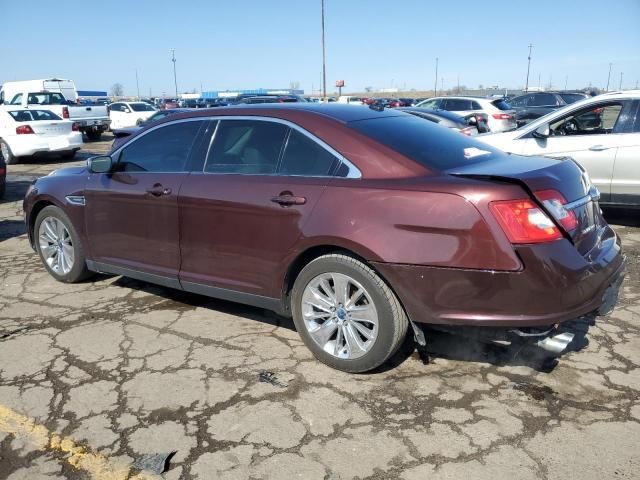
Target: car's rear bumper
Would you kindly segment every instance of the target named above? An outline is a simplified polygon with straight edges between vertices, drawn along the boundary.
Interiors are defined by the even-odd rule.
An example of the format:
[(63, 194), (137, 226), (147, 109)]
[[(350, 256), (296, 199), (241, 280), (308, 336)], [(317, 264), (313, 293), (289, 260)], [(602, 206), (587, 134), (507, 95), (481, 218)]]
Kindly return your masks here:
[(63, 152), (80, 149), (83, 144), (81, 132), (74, 132), (67, 135), (60, 135), (52, 137), (47, 137), (35, 135), (23, 135), (11, 137), (8, 142), (12, 152), (16, 157), (39, 155), (51, 153)]
[(543, 245), (521, 246), (516, 249), (525, 266), (522, 271), (514, 272), (471, 270), (382, 263), (374, 263), (375, 268), (385, 277), (401, 300), (410, 318), (415, 322), (446, 325), (463, 325), (509, 327), (548, 326), (570, 320), (601, 309), (605, 303), (615, 303), (618, 288), (624, 275), (625, 261), (618, 238), (612, 234), (589, 260), (580, 255), (567, 239)]

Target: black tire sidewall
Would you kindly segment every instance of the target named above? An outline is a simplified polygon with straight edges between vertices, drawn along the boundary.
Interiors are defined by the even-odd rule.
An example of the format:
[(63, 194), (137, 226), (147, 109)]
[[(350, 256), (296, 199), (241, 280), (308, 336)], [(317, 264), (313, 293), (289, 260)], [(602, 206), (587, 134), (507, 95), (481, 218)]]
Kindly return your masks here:
[[(34, 224), (33, 238), (35, 239), (36, 249), (41, 260), (48, 273), (52, 275), (56, 280), (67, 283), (71, 283), (79, 281), (86, 277), (87, 273), (86, 261), (80, 239), (71, 221), (64, 211), (58, 207), (53, 205), (46, 207), (40, 211)], [(64, 275), (59, 275), (48, 266), (41, 251), (39, 241), (39, 229), (42, 222), (46, 217), (53, 217), (63, 222), (69, 233), (72, 239), (74, 251), (74, 264), (70, 272)]]
[[(352, 373), (365, 372), (375, 368), (383, 363), (390, 357), (394, 350), (395, 329), (399, 328), (394, 321), (394, 314), (392, 306), (384, 290), (366, 273), (361, 268), (366, 266), (358, 261), (352, 265), (342, 257), (330, 256), (317, 259), (308, 264), (300, 273), (296, 279), (291, 296), (291, 309), (295, 325), (298, 332), (305, 344), (320, 361), (336, 369)], [(362, 285), (367, 291), (373, 300), (378, 316), (378, 335), (372, 348), (362, 357), (355, 359), (339, 359), (326, 352), (316, 343), (308, 332), (302, 316), (302, 296), (305, 288), (312, 279), (321, 274), (329, 272), (341, 273), (351, 277)], [(373, 272), (381, 283), (383, 281)]]

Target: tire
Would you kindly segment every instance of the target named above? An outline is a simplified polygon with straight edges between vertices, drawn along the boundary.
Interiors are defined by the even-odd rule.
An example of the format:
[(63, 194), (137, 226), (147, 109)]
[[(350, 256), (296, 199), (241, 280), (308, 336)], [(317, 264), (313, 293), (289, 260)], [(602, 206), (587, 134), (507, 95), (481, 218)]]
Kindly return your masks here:
[[(93, 274), (87, 268), (84, 250), (78, 235), (72, 223), (66, 213), (58, 207), (52, 205), (46, 207), (40, 211), (35, 221), (33, 234), (35, 241), (37, 251), (43, 264), (47, 270), (56, 280), (66, 283), (75, 283), (84, 280)], [(43, 244), (52, 242), (54, 238), (43, 233), (41, 235), (41, 226), (46, 220), (49, 226), (57, 225), (55, 222), (61, 222), (65, 229), (68, 235), (62, 235), (63, 243), (69, 246), (73, 253), (72, 265), (67, 272), (62, 268), (60, 263), (55, 260), (51, 260), (51, 264), (46, 260), (49, 258), (43, 250)], [(59, 237), (60, 231), (54, 227), (54, 233)], [(56, 259), (60, 257), (56, 253)], [(65, 242), (65, 238), (70, 241)], [(69, 266), (67, 262), (64, 266)], [(69, 252), (68, 248), (65, 252)]]
[(8, 144), (3, 140), (1, 140), (0, 143), (0, 152), (3, 156), (5, 160), (5, 163), (9, 165), (16, 164), (17, 164), (19, 160), (18, 157), (14, 156)]
[[(383, 364), (398, 350), (407, 334), (408, 322), (404, 309), (391, 289), (369, 266), (350, 256), (342, 254), (329, 254), (317, 258), (305, 266), (296, 279), (291, 294), (291, 309), (295, 326), (304, 343), (320, 361), (335, 369), (351, 373), (367, 372)], [(346, 282), (346, 295), (336, 294), (340, 289), (334, 286), (339, 282)], [(325, 297), (321, 303), (310, 288), (321, 284), (326, 285), (314, 289)], [(331, 314), (327, 309), (326, 299), (333, 301), (339, 307), (334, 307)], [(315, 339), (322, 334), (321, 327), (326, 326), (325, 335), (319, 342)], [(320, 323), (308, 319), (324, 314)], [(363, 318), (377, 318), (377, 328), (374, 323)], [(334, 289), (328, 296), (325, 288)], [(368, 335), (361, 334), (363, 325)], [(355, 313), (358, 309), (369, 313)], [(310, 298), (316, 306), (311, 307)], [(348, 348), (349, 343), (357, 348)], [(340, 297), (348, 300), (342, 303)], [(355, 320), (358, 315), (363, 315), (360, 319)], [(353, 298), (357, 299), (348, 306)], [(322, 309), (316, 309), (318, 303)], [(335, 333), (329, 334), (335, 328)]]
[(93, 141), (100, 141), (102, 133), (101, 129), (96, 131), (90, 130), (86, 132), (85, 132), (88, 139), (88, 140)]

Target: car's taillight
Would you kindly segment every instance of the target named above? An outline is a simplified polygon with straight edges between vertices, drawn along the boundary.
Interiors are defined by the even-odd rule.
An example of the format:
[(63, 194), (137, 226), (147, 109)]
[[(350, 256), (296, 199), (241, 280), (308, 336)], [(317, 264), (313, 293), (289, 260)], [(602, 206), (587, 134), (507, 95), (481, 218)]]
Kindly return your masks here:
[(21, 125), (16, 128), (16, 134), (20, 135), (23, 134), (34, 134), (34, 132), (32, 128), (28, 125)]
[(535, 196), (540, 200), (547, 209), (568, 233), (573, 230), (578, 226), (578, 221), (574, 212), (565, 208), (567, 202), (562, 194), (554, 190), (535, 191)]
[(473, 134), (474, 127), (467, 127), (459, 130), (459, 132), (463, 134), (463, 135), (472, 136)]
[(77, 131), (75, 132), (79, 131), (79, 124), (75, 122), (72, 125), (72, 131)]
[(7, 174), (6, 173), (6, 168), (4, 167), (0, 167), (0, 176), (3, 175)]
[(64, 106), (62, 110), (62, 115), (64, 119), (68, 119), (70, 118), (69, 114), (69, 110), (68, 107)]
[(552, 221), (541, 208), (532, 201), (527, 199), (518, 200), (498, 201), (490, 203), (490, 209), (505, 233), (510, 242), (514, 244), (523, 244), (547, 242), (557, 240), (562, 238), (562, 234)]
[(494, 119), (503, 120), (507, 120), (512, 118), (512, 115), (503, 113), (495, 113), (497, 114), (492, 114), (492, 116)]

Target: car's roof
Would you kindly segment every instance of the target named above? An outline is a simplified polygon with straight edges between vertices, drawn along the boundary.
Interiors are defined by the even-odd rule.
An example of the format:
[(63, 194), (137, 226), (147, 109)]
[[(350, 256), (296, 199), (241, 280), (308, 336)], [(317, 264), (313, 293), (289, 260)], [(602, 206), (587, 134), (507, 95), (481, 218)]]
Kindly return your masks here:
[(326, 117), (344, 123), (361, 120), (376, 118), (407, 115), (401, 112), (391, 109), (374, 110), (366, 106), (357, 106), (335, 103), (328, 104), (312, 102), (297, 102), (293, 103), (244, 104), (212, 109), (199, 109), (181, 114), (182, 118), (205, 116), (243, 115), (260, 115), (278, 117), (286, 116), (287, 112), (295, 112)]

